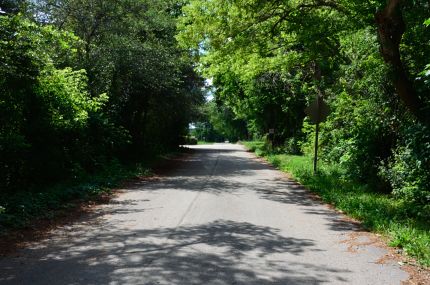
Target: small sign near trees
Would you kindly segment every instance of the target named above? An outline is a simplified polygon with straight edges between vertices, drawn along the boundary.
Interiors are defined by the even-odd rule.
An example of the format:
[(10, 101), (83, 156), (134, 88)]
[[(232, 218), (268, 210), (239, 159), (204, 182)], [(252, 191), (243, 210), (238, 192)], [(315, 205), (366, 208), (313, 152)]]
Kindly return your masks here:
[(318, 124), (325, 121), (330, 113), (330, 109), (329, 107), (320, 96), (317, 96), (316, 100), (313, 101), (305, 110), (306, 115), (307, 115), (314, 124)]
[(317, 172), (318, 150), (319, 125), (319, 123), (325, 121), (330, 113), (330, 109), (328, 105), (323, 100), (322, 96), (318, 95), (317, 94), (316, 98), (305, 110), (306, 115), (309, 117), (312, 123), (316, 124), (315, 145), (313, 170), (315, 175)]

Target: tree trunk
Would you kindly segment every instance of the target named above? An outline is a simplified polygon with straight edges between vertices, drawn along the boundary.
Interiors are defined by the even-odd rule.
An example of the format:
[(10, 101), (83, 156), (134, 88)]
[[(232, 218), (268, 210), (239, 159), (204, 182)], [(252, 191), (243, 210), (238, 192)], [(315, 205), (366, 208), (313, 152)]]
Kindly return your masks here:
[(400, 48), (402, 37), (405, 32), (406, 28), (402, 13), (402, 0), (388, 0), (386, 7), (382, 10), (376, 13), (375, 17), (377, 26), (380, 45), (380, 50), (385, 62), (389, 64), (392, 68), (394, 86), (399, 97), (410, 111), (413, 114), (421, 121), (426, 121), (425, 115), (421, 111), (424, 106), (413, 86), (408, 73), (403, 64), (401, 59)]

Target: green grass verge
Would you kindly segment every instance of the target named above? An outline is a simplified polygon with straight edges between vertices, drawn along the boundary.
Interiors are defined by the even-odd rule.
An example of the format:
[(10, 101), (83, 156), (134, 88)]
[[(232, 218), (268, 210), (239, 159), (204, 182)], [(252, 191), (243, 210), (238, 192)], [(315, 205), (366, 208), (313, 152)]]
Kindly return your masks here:
[(312, 164), (312, 157), (280, 154), (274, 154), (267, 151), (264, 146), (264, 142), (255, 141), (253, 142), (242, 142), (248, 149), (265, 158), (277, 168), (292, 175), (296, 180), (320, 196), (324, 201), (333, 205), (355, 219), (360, 220), (366, 229), (382, 234), (388, 238), (390, 246), (402, 248), (406, 254), (414, 258), (423, 266), (430, 267), (430, 225), (428, 221), (419, 220), (417, 217), (411, 216), (407, 205), (402, 201), (394, 199), (393, 196), (376, 193), (366, 185), (362, 185), (342, 178), (345, 177), (344, 172), (339, 166), (319, 162), (319, 175), (313, 175)]
[(178, 153), (166, 154), (168, 155), (154, 157), (143, 163), (130, 165), (126, 165), (122, 164), (117, 161), (113, 161), (105, 165), (102, 170), (95, 174), (83, 176), (76, 180), (60, 183), (50, 187), (17, 192), (13, 193), (0, 193), (0, 234), (5, 233), (11, 229), (18, 229), (27, 227), (36, 219), (50, 219), (61, 214), (74, 207), (81, 202), (92, 201), (103, 195), (111, 193), (112, 189), (119, 186), (123, 182), (129, 179), (151, 175), (151, 166)]

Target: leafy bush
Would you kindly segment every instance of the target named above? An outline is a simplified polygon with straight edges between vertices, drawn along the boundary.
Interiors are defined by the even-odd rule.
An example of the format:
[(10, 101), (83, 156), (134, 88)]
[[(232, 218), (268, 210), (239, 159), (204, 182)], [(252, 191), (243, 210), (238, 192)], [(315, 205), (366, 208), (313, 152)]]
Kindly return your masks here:
[(49, 68), (41, 73), (36, 91), (36, 96), (40, 98), (45, 113), (46, 111), (47, 120), (52, 128), (58, 130), (69, 130), (85, 128), (87, 125), (90, 112), (96, 112), (100, 110), (108, 99), (107, 95), (103, 94), (98, 97), (90, 97), (88, 92), (86, 70), (81, 70), (75, 71), (70, 68), (58, 70), (54, 68)]
[[(393, 88), (389, 80), (388, 71), (380, 55), (376, 36), (368, 29), (363, 29), (342, 38), (341, 45), (341, 52), (348, 60), (347, 64), (340, 65), (337, 72), (338, 80), (334, 88), (328, 91), (328, 99), (332, 112), (327, 121), (321, 127), (321, 135), (320, 142), (322, 159), (338, 164), (343, 168), (347, 170), (345, 175), (350, 179), (371, 184), (376, 189), (386, 191), (390, 190), (378, 174), (379, 165), (391, 156), (391, 149), (394, 143), (397, 131), (398, 122), (396, 115), (398, 102), (390, 94)], [(314, 143), (311, 137), (308, 143)]]
[(298, 155), (302, 153), (301, 148), (301, 141), (298, 137), (287, 138), (286, 140), (283, 147), (284, 151), (288, 154), (294, 155)]
[(70, 67), (59, 68), (58, 65), (65, 65), (76, 52), (75, 46), (80, 44), (78, 39), (70, 33), (60, 32), (51, 26), (41, 26), (19, 15), (0, 17), (0, 52), (1, 56), (0, 73), (0, 147), (0, 186), (2, 191), (25, 188), (38, 184), (51, 183), (61, 179), (77, 177), (90, 169), (94, 169), (95, 163), (100, 157), (113, 152), (112, 146), (122, 145), (127, 142), (127, 133), (120, 127), (113, 125), (102, 112), (108, 99), (104, 93), (98, 96), (90, 95), (85, 70), (75, 70)]
[(197, 145), (198, 143), (198, 141), (196, 137), (192, 136), (185, 136), (185, 144), (190, 145)]
[(430, 133), (428, 127), (418, 124), (414, 124), (404, 129), (402, 140), (398, 147), (394, 151), (394, 155), (389, 163), (381, 166), (381, 175), (387, 179), (391, 185), (395, 196), (406, 201), (410, 206), (410, 211), (414, 214), (421, 216), (427, 219), (430, 219)]

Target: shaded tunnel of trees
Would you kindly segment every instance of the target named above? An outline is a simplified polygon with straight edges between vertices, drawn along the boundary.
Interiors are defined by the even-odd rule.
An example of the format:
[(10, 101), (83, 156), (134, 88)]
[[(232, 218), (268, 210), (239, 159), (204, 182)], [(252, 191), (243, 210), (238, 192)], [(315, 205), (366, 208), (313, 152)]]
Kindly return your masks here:
[[(271, 138), (277, 151), (295, 154), (312, 154), (315, 127), (304, 114), (304, 109), (317, 95), (323, 97), (331, 109), (331, 114), (321, 126), (320, 147), (323, 161), (341, 166), (347, 173), (346, 178), (374, 185), (374, 190), (391, 194), (412, 204), (419, 215), (430, 216), (430, 37), (429, 2), (425, 0), (408, 1), (398, 0), (296, 0), (211, 1), (201, 0), (44, 0), (38, 1), (0, 0), (0, 190), (2, 194), (42, 187), (57, 182), (97, 172), (111, 161), (131, 162), (144, 160), (151, 156), (173, 150), (183, 143), (190, 123), (194, 123), (196, 136), (214, 141), (253, 139), (265, 139), (272, 128), (275, 132)], [(215, 97), (210, 102), (205, 99), (208, 93)], [(214, 83), (207, 87), (203, 78)]]

